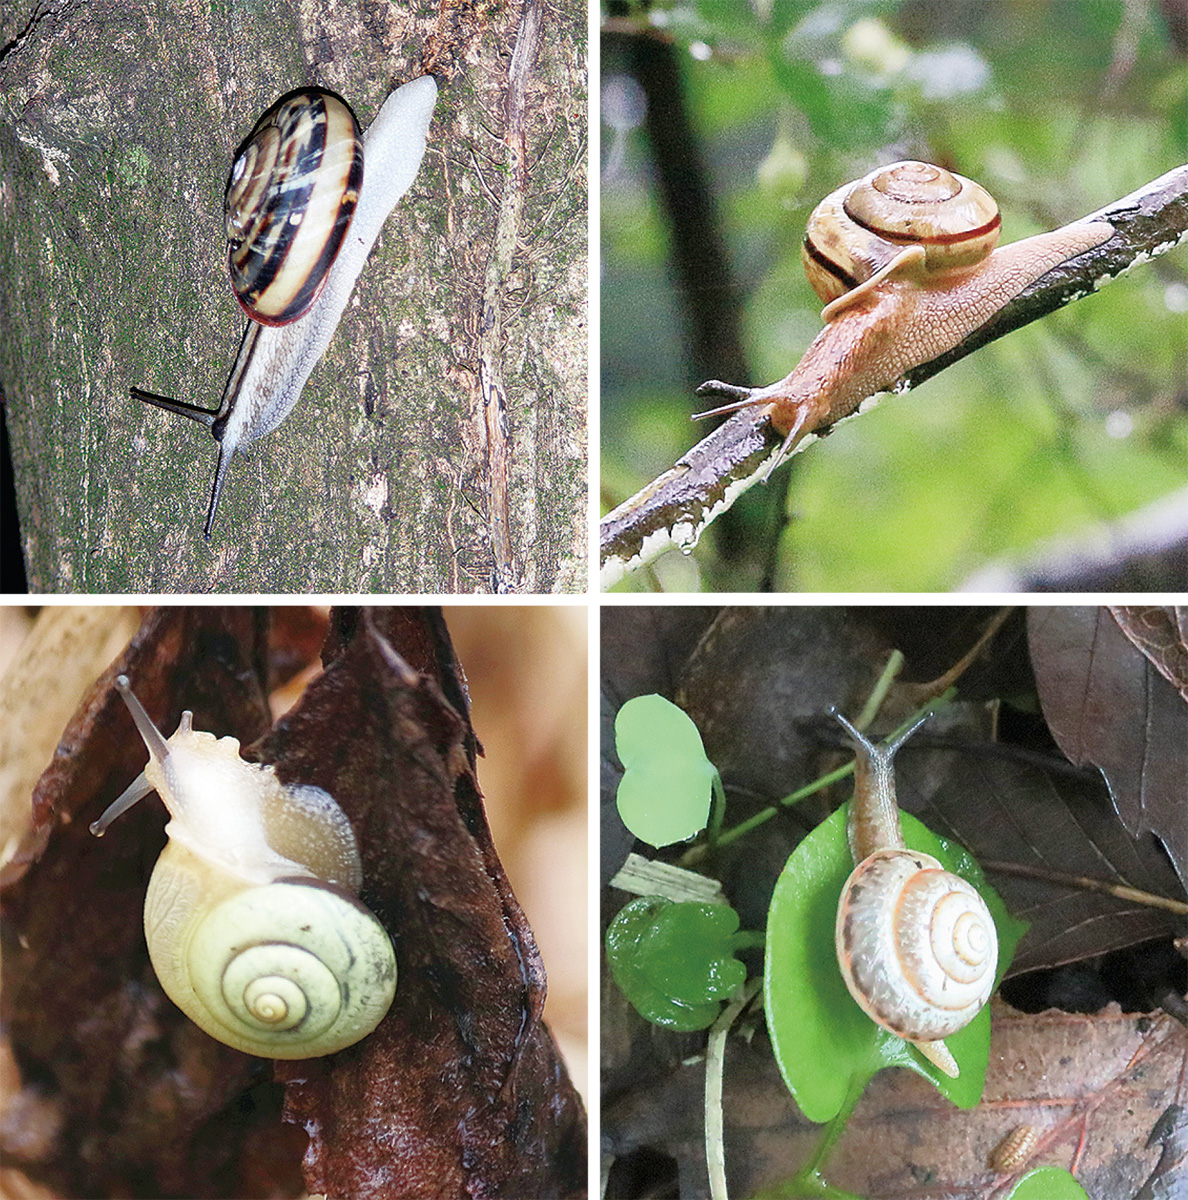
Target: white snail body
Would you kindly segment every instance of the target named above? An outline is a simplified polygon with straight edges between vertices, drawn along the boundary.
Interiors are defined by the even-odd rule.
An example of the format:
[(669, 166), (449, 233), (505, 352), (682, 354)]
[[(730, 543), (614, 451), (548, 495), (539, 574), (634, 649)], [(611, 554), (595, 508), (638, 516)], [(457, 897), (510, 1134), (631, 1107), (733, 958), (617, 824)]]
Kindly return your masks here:
[(810, 217), (801, 257), (811, 285), (824, 301), (825, 327), (785, 379), (763, 388), (742, 387), (713, 380), (699, 386), (697, 394), (731, 396), (732, 402), (696, 415), (707, 416), (763, 405), (784, 441), (770, 468), (774, 469), (800, 439), (853, 413), (866, 398), (891, 388), (907, 372), (955, 348), (1016, 296), (1060, 264), (1106, 242), (1115, 232), (1105, 221), (1083, 221), (996, 248), (1000, 225), (997, 205), (987, 192), (974, 182), (927, 163), (905, 161), (882, 168), (829, 194)]
[(271, 768), (242, 760), (238, 740), (193, 730), (189, 711), (168, 741), (159, 733), (121, 675), (116, 683), (151, 754), (145, 770), (90, 828), (97, 835), (136, 801), (156, 789), (169, 810), (168, 843), (153, 870), (145, 900), (144, 925), (151, 960), (165, 993), (189, 1018), (215, 1038), (246, 1053), (273, 1058), (312, 1058), (345, 1048), (369, 1034), (388, 1011), (395, 992), (396, 966), (391, 940), (376, 918), (355, 898), (362, 881), (361, 862), (349, 820), (327, 792), (315, 787), (282, 785)]
[[(337, 253), (328, 264), (314, 251), (308, 259), (318, 271), (325, 266), (325, 277), (305, 313), (281, 325), (249, 321), (219, 407), (214, 411), (133, 388), (133, 396), (206, 425), (219, 443), (219, 453), (203, 535), (209, 540), (227, 471), (233, 456), (273, 430), (293, 409), (312, 370), (329, 345), (354, 288), (355, 282), (387, 217), (415, 179), (424, 151), (437, 92), (435, 79), (425, 75), (393, 91), (363, 136), (363, 175), (354, 212)], [(343, 195), (351, 191), (348, 179)]]
[(887, 747), (874, 745), (840, 715), (835, 714), (854, 740), (857, 751), (855, 795), (850, 807), (847, 830), (855, 868), (844, 885), (837, 912), (835, 939), (839, 968), (851, 996), (873, 1021), (916, 1046), (937, 1068), (956, 1078), (959, 1070), (943, 1039), (965, 1027), (983, 1007), (993, 990), (997, 963), (997, 935), (992, 916), (978, 892), (965, 880), (944, 869), (934, 857), (905, 848), (899, 824), (892, 767), (894, 753), (919, 726), (919, 722)]

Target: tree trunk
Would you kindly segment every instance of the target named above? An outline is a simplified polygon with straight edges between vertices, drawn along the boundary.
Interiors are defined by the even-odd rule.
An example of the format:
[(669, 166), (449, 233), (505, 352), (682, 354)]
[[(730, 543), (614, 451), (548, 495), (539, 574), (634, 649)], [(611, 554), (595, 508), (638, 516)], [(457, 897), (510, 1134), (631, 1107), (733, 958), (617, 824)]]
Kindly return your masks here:
[[(581, 591), (586, 580), (586, 8), (574, 1), (547, 7), (521, 106), (507, 102), (522, 5), (342, 3), (327, 9), (276, 0), (253, 6), (182, 5), (181, 19), (164, 24), (158, 5), (28, 1), (0, 29), (0, 353), (30, 590), (49, 592), (366, 592)], [(429, 71), (443, 81), (420, 174), (383, 229), (336, 334), (290, 417), (231, 466), (209, 545), (201, 535), (217, 450), (206, 430), (130, 398), (132, 385), (216, 408), (245, 325), (227, 284), (221, 206), (232, 153), (273, 98), (312, 82), (344, 95), (365, 129), (391, 88)], [(506, 405), (506, 442), (492, 455), (485, 413), (483, 316), (490, 311), (497, 224), (519, 179), (523, 205), (511, 268), (495, 271), (503, 313), (498, 375)], [(527, 171), (508, 170), (518, 142), (507, 116), (522, 111)], [(506, 515), (488, 501), (506, 491)]]

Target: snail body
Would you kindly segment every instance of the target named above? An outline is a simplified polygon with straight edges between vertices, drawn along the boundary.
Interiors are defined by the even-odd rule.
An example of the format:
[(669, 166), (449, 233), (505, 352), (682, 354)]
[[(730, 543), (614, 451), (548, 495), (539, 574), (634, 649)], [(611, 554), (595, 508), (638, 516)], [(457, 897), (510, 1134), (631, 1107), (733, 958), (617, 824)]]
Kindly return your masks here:
[(847, 835), (855, 866), (843, 888), (837, 911), (835, 939), (839, 968), (851, 996), (873, 1021), (914, 1045), (939, 1069), (955, 1078), (959, 1069), (943, 1039), (965, 1027), (985, 1004), (993, 990), (997, 961), (997, 936), (993, 920), (981, 896), (967, 881), (944, 869), (934, 857), (906, 848), (900, 829), (892, 763), (895, 753), (921, 721), (885, 747), (873, 744), (839, 714), (835, 714), (853, 739), (856, 750), (855, 793), (847, 818)]
[(232, 289), (250, 319), (219, 405), (215, 410), (132, 388), (132, 396), (206, 426), (220, 446), (203, 535), (209, 540), (229, 465), (234, 456), (274, 429), (293, 409), (312, 370), (329, 345), (364, 264), (386, 218), (415, 179), (424, 151), (437, 91), (435, 79), (426, 75), (396, 89), (385, 101), (355, 152), (347, 122), (358, 140), (358, 125), (342, 99), (317, 89), (302, 89), (281, 98), (261, 119), (233, 167), (226, 200)]
[(826, 324), (792, 372), (777, 384), (751, 389), (709, 380), (697, 394), (731, 396), (733, 402), (697, 415), (716, 415), (751, 406), (766, 406), (773, 427), (785, 438), (771, 470), (810, 432), (825, 429), (856, 410), (867, 397), (891, 388), (904, 373), (953, 349), (1023, 290), (1062, 263), (1107, 241), (1115, 230), (1101, 220), (1080, 222), (996, 248), (1001, 220), (993, 198), (975, 182), (927, 163), (905, 161), (882, 168), (831, 193), (810, 216), (801, 258), (811, 285), (826, 304), (822, 314)]
[(115, 682), (151, 755), (146, 768), (90, 828), (100, 837), (113, 820), (150, 792), (157, 791), (169, 810), (168, 843), (154, 867), (145, 898), (144, 927), (151, 961), (166, 994), (189, 1018), (215, 1038), (246, 1053), (275, 1058), (312, 1058), (345, 1048), (370, 1033), (388, 1011), (395, 992), (396, 964), (391, 940), (374, 915), (356, 899), (363, 873), (354, 834), (346, 814), (322, 788), (282, 785), (272, 768), (243, 761), (237, 739), (193, 730), (191, 712), (184, 712), (177, 731), (165, 740), (121, 676)]

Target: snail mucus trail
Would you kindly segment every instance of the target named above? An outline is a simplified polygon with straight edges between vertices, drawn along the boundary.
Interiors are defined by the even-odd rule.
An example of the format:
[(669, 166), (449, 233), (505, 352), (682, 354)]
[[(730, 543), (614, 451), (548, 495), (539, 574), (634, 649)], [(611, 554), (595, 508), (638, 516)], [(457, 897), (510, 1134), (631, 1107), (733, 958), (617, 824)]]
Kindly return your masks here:
[(364, 264), (386, 218), (415, 179), (425, 148), (438, 87), (431, 76), (423, 76), (393, 91), (362, 136), (352, 111), (338, 95), (310, 87), (285, 94), (263, 115), (236, 156), (226, 192), (228, 263), (233, 291), (249, 320), (219, 406), (213, 410), (132, 387), (131, 396), (205, 425), (220, 446), (203, 533), (209, 542), (226, 474), (233, 456), (270, 432), (292, 411), (310, 374), (330, 342)]
[(191, 711), (184, 712), (176, 732), (166, 740), (133, 694), (127, 676), (120, 675), (115, 683), (151, 756), (145, 769), (89, 828), (100, 837), (117, 817), (155, 789), (170, 813), (167, 844), (154, 867), (145, 896), (143, 922), (150, 959), (166, 996), (195, 1024), (220, 1042), (256, 1056), (289, 1059), (316, 1057), (340, 1051), (370, 1034), (386, 1014), (394, 997), (397, 973), (392, 941), (379, 921), (357, 898), (364, 876), (351, 821), (328, 793), (318, 787), (282, 784), (272, 768), (242, 760), (237, 739), (193, 730)]

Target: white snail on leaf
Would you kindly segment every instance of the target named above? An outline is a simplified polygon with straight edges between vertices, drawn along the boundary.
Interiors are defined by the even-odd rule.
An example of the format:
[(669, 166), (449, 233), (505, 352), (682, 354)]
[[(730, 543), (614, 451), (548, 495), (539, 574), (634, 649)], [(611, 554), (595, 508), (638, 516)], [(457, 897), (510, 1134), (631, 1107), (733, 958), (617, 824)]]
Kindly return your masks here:
[(209, 541), (227, 470), (234, 455), (271, 431), (292, 411), (310, 374), (330, 342), (364, 264), (386, 218), (415, 179), (424, 151), (437, 91), (435, 79), (425, 75), (393, 91), (363, 136), (351, 110), (338, 95), (310, 87), (286, 94), (264, 114), (235, 159), (226, 193), (226, 221), (232, 289), (250, 320), (217, 410), (132, 388), (132, 396), (207, 426), (220, 447), (203, 533)]
[(801, 258), (810, 282), (826, 306), (822, 313), (826, 325), (788, 377), (764, 388), (748, 388), (712, 380), (699, 386), (697, 394), (729, 396), (733, 402), (697, 415), (702, 418), (752, 406), (768, 407), (771, 424), (785, 438), (769, 469), (774, 469), (806, 433), (825, 429), (856, 410), (865, 398), (889, 389), (908, 371), (953, 349), (1026, 288), (1063, 263), (1106, 242), (1114, 233), (1113, 225), (1100, 220), (1080, 222), (996, 248), (1001, 222), (995, 200), (975, 182), (928, 163), (905, 161), (881, 168), (829, 194), (810, 216)]
[(192, 730), (192, 713), (184, 711), (177, 732), (165, 740), (120, 675), (115, 682), (151, 755), (144, 771), (90, 828), (99, 837), (116, 817), (155, 789), (169, 810), (168, 843), (153, 869), (145, 900), (144, 925), (151, 961), (166, 995), (209, 1035), (243, 1052), (264, 1057), (292, 1059), (327, 1055), (359, 1041), (376, 1027), (391, 1005), (396, 985), (396, 963), (391, 940), (374, 915), (357, 900), (363, 870), (350, 821), (328, 793), (316, 787), (282, 785), (272, 768), (241, 759), (238, 739)]
[(847, 835), (855, 866), (843, 889), (837, 911), (835, 938), (839, 968), (851, 996), (872, 1020), (913, 1045), (947, 1076), (958, 1077), (958, 1065), (943, 1040), (969, 1024), (988, 1000), (994, 986), (997, 963), (997, 933), (992, 916), (978, 892), (967, 881), (944, 869), (934, 857), (906, 848), (900, 827), (892, 764), (894, 754), (923, 721), (919, 721), (888, 746), (874, 745), (839, 713), (833, 713), (854, 740), (856, 750), (855, 791), (847, 818)]

